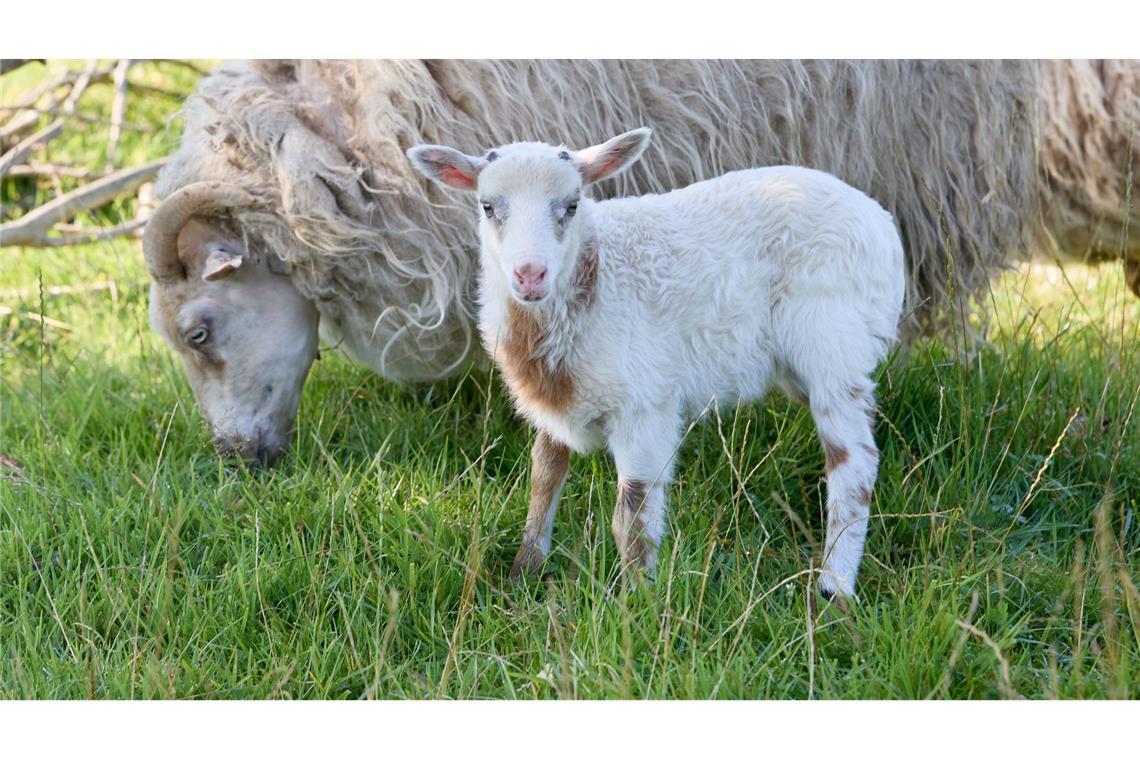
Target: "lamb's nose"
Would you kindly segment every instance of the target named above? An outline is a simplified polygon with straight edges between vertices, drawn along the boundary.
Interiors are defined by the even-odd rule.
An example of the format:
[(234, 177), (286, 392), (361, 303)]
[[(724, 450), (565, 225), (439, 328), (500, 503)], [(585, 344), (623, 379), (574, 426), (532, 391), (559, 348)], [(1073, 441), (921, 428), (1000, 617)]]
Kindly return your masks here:
[(525, 264), (518, 267), (514, 270), (514, 275), (518, 284), (524, 292), (529, 292), (534, 290), (543, 283), (547, 272), (546, 267), (538, 264)]

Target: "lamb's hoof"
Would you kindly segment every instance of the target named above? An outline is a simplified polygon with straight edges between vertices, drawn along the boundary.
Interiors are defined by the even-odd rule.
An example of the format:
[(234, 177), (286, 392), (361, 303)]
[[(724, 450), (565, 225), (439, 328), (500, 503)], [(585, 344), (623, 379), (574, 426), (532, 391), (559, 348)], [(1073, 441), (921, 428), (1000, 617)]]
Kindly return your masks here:
[(844, 614), (850, 614), (850, 598), (835, 591), (820, 586), (818, 590), (821, 597)]
[(530, 543), (523, 543), (516, 556), (509, 575), (509, 582), (518, 583), (526, 576), (537, 575), (543, 567), (546, 557), (538, 547)]

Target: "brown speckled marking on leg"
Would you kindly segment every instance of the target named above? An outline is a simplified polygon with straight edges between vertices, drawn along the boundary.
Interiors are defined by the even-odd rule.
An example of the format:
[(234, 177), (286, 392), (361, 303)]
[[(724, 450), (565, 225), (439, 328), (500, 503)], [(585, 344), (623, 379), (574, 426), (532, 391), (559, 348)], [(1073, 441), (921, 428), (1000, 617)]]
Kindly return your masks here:
[(845, 463), (850, 455), (847, 449), (833, 443), (826, 438), (822, 438), (822, 443), (825, 455), (825, 468), (827, 473), (831, 473), (837, 467)]
[(614, 534), (624, 568), (645, 569), (649, 559), (654, 553), (657, 547), (645, 533), (645, 525), (642, 513), (649, 491), (646, 483), (636, 480), (619, 482), (619, 490), (615, 516)]
[(557, 499), (568, 474), (569, 464), (569, 448), (540, 430), (532, 447), (531, 492), (523, 538), (510, 573), (510, 580), (517, 581), (525, 574), (537, 573), (546, 559), (544, 544), (549, 541), (552, 521)]

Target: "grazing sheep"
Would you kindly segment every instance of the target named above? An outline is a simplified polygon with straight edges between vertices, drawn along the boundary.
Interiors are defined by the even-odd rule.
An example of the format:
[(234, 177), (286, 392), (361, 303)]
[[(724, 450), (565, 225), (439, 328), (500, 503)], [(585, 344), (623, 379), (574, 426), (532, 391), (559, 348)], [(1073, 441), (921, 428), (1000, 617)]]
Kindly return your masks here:
[[(403, 156), (407, 147), (424, 142), (472, 145), (542, 137), (583, 145), (596, 129), (616, 133), (630, 123), (648, 123), (663, 136), (630, 171), (598, 187), (598, 195), (662, 192), (732, 170), (761, 165), (798, 164), (826, 171), (879, 199), (897, 220), (909, 262), (904, 335), (935, 330), (974, 296), (984, 295), (993, 275), (1027, 251), (1054, 251), (1053, 240), (1079, 258), (1114, 256), (1140, 261), (1140, 230), (1135, 211), (1140, 183), (1140, 63), (1132, 61), (451, 61), (261, 61), (228, 63), (206, 78), (186, 106), (183, 140), (155, 188), (165, 201), (155, 213), (144, 245), (152, 274), (152, 322), (183, 360), (201, 408), (222, 450), (272, 460), (290, 437), (317, 330), (356, 360), (394, 380), (431, 380), (459, 371), (473, 355), (472, 300), (477, 230), (464, 206), (415, 174)], [(202, 279), (206, 263), (220, 247), (231, 262)], [(211, 326), (204, 334), (190, 323), (208, 318)], [(1140, 290), (1140, 271), (1132, 264), (1133, 288)]]
[(786, 166), (737, 171), (667, 193), (594, 202), (582, 190), (633, 165), (648, 146), (650, 130), (641, 128), (579, 152), (539, 143), (513, 143), (478, 157), (434, 145), (414, 147), (407, 155), (422, 173), (444, 186), (477, 192), (480, 204), (481, 268), (478, 323), (484, 345), (502, 371), (517, 407), (539, 431), (533, 450), (532, 490), (524, 537), (512, 573), (537, 570), (549, 552), (553, 516), (568, 469), (568, 453), (605, 446), (615, 458), (620, 490), (612, 527), (623, 561), (650, 571), (665, 531), (666, 496), (684, 420), (709, 403), (759, 398), (772, 383), (810, 407), (826, 455), (828, 522), (820, 589), (825, 596), (853, 596), (879, 458), (873, 435), (873, 371), (896, 340), (906, 284), (903, 247), (890, 215), (867, 196), (830, 175), (810, 169)]

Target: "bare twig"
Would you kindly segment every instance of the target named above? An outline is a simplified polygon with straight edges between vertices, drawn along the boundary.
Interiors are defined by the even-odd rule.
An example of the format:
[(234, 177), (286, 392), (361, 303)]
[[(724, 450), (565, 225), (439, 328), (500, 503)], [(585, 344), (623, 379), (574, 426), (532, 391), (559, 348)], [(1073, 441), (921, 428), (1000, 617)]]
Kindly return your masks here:
[[(35, 128), (43, 114), (43, 109), (55, 109), (67, 93), (56, 93), (61, 88), (67, 86), (69, 91), (77, 75), (73, 72), (67, 72), (43, 83), (26, 94), (22, 100), (15, 104), (0, 107), (0, 111), (17, 113), (0, 130), (0, 149), (16, 141), (25, 133)], [(50, 93), (45, 103), (40, 104), (41, 98)]]
[(29, 163), (13, 167), (7, 171), (7, 176), (14, 177), (34, 177), (38, 176), (57, 177), (63, 177), (77, 179), (96, 179), (107, 176), (108, 172), (104, 172), (78, 167), (51, 164)]
[[(19, 245), (40, 246), (53, 244), (48, 234), (53, 226), (73, 217), (78, 213), (100, 207), (119, 195), (134, 190), (155, 176), (168, 159), (163, 158), (141, 166), (122, 170), (57, 198), (10, 223), (0, 225), (0, 247), (7, 245)], [(119, 234), (130, 232), (137, 221), (114, 230)], [(67, 241), (66, 245), (82, 241)], [(101, 236), (106, 237), (109, 231), (104, 231)]]
[[(26, 110), (40, 116), (49, 116), (62, 117), (86, 123), (99, 124), (109, 124), (111, 119), (77, 112), (65, 113), (61, 108), (31, 108)], [(127, 122), (123, 122), (121, 128), (133, 131), (144, 132), (153, 131), (153, 128), (139, 124)], [(14, 107), (0, 106), (0, 112), (17, 110)]]
[(18, 141), (20, 135), (34, 128), (40, 119), (40, 115), (32, 110), (19, 113), (0, 129), (0, 150), (4, 149), (8, 144)]
[(61, 132), (64, 125), (63, 120), (57, 120), (47, 127), (19, 142), (9, 151), (0, 157), (0, 177), (5, 176), (11, 168), (22, 161), (36, 146), (51, 140)]
[(115, 92), (111, 110), (111, 125), (109, 134), (105, 169), (109, 172), (113, 170), (118, 146), (122, 131), (122, 123), (126, 108), (126, 100), (128, 84), (127, 76), (132, 63), (131, 59), (121, 59), (115, 67), (113, 78)]
[(50, 318), (38, 313), (29, 311), (17, 312), (12, 308), (5, 306), (0, 306), (0, 316), (7, 316), (12, 314), (16, 314), (23, 317), (46, 326), (52, 327), (66, 331), (72, 331), (74, 328), (69, 324)]
[(30, 240), (19, 244), (30, 247), (65, 247), (132, 235), (141, 232), (146, 223), (146, 219), (132, 221), (128, 223), (108, 228), (74, 228), (72, 233), (59, 236), (54, 236), (46, 234), (35, 240)]
[(20, 109), (30, 107), (34, 105), (47, 93), (69, 84), (74, 80), (75, 76), (74, 72), (67, 71), (62, 73), (58, 76), (43, 82), (25, 94), (22, 100), (14, 104), (14, 109)]
[(91, 59), (88, 63), (87, 67), (79, 77), (62, 106), (63, 113), (69, 115), (74, 112), (79, 99), (90, 85), (98, 70), (98, 59)]

